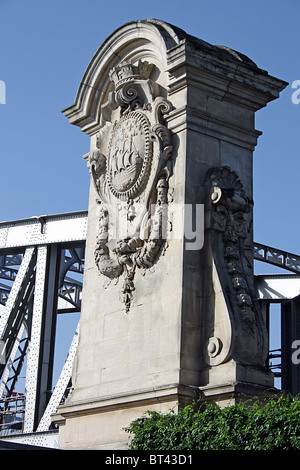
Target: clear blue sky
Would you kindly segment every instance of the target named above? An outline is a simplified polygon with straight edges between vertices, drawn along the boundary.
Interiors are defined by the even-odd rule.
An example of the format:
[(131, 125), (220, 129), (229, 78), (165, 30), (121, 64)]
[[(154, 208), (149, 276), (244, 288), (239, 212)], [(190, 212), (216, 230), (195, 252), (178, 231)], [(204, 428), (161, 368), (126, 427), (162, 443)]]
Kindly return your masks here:
[[(0, 104), (0, 148), (1, 168), (0, 179), (0, 221), (88, 209), (89, 174), (82, 156), (89, 151), (89, 139), (76, 127), (70, 125), (60, 111), (72, 104), (84, 72), (93, 55), (107, 36), (124, 23), (137, 19), (158, 18), (180, 27), (189, 33), (213, 44), (225, 45), (246, 54), (260, 67), (290, 84), (278, 99), (256, 114), (256, 128), (263, 132), (254, 154), (254, 238), (258, 242), (300, 254), (299, 185), (300, 163), (299, 156), (300, 106), (292, 103), (292, 82), (300, 79), (299, 36), (300, 24), (300, 0), (138, 0), (0, 0), (0, 79), (6, 84), (6, 104)], [(274, 272), (273, 268), (260, 263), (258, 272)]]

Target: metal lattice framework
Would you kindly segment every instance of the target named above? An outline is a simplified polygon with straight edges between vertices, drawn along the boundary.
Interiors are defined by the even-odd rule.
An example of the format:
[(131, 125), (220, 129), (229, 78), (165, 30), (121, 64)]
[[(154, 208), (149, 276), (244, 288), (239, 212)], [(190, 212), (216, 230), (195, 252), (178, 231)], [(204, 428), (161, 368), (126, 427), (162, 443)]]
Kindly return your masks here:
[[(56, 429), (51, 429), (51, 415), (65, 399), (72, 388), (72, 366), (77, 346), (79, 323), (77, 327), (66, 358), (57, 382), (53, 383), (53, 362), (55, 346), (57, 315), (80, 312), (87, 220), (87, 211), (53, 215), (0, 223), (0, 440), (8, 440), (55, 448), (58, 437)], [(295, 299), (300, 293), (300, 256), (292, 254), (260, 244), (254, 243), (254, 259), (284, 268), (294, 274), (256, 276), (258, 299), (261, 301), (267, 324), (268, 320), (270, 302), (281, 302)], [(294, 390), (299, 375), (284, 371), (283, 376), (287, 387)], [(287, 371), (289, 367), (286, 359), (290, 340), (289, 336), (282, 351), (271, 352), (269, 358), (283, 356)], [(17, 384), (26, 363), (25, 392), (19, 394)], [(294, 307), (289, 308), (285, 307), (285, 312), (294, 312), (291, 322), (300, 317)], [(285, 333), (290, 330), (289, 313), (285, 313)]]
[[(54, 216), (40, 217), (0, 224), (0, 336), (1, 340), (0, 363), (0, 439), (8, 439), (11, 434), (20, 442), (54, 447), (57, 439), (56, 431), (51, 430), (51, 415), (70, 392), (72, 365), (77, 346), (79, 323), (57, 383), (53, 384), (53, 365), (55, 346), (57, 315), (75, 312), (80, 312), (87, 218), (87, 211), (67, 214), (59, 214)], [(16, 393), (20, 373), (26, 360), (26, 369), (25, 394)], [(14, 402), (18, 403), (19, 407), (14, 407)]]
[(268, 263), (285, 269), (294, 273), (299, 274), (300, 272), (300, 256), (293, 254), (274, 248), (262, 244), (256, 243), (254, 245), (254, 259)]
[(270, 308), (272, 304), (281, 303), (281, 311), (280, 320), (281, 324), (280, 339), (280, 347), (274, 350), (270, 350), (267, 361), (267, 365), (274, 374), (274, 376), (281, 379), (281, 388), (295, 395), (300, 392), (300, 374), (299, 365), (292, 360), (293, 350), (293, 345), (299, 341), (300, 337), (300, 256), (281, 250), (261, 244), (254, 243), (254, 259), (265, 262), (290, 272), (290, 274), (283, 274), (261, 275), (256, 276), (256, 285), (259, 298), (265, 318), (267, 328), (270, 329)]

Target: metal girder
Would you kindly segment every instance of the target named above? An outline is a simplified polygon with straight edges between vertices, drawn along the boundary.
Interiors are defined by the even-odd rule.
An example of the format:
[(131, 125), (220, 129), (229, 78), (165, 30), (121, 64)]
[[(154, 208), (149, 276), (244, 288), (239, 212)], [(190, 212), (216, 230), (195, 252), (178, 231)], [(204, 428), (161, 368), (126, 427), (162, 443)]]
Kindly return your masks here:
[(56, 385), (53, 391), (44, 413), (39, 423), (37, 430), (37, 432), (40, 432), (49, 430), (51, 423), (51, 414), (55, 412), (59, 403), (61, 403), (67, 396), (69, 392), (68, 388), (71, 380), (72, 368), (75, 355), (77, 349), (79, 329), (79, 325), (78, 323), (71, 345), (69, 352), (60, 375)]
[(14, 392), (25, 358), (27, 359), (26, 370), (26, 394), (22, 397), (23, 401), (22, 428), (14, 431), (17, 441), (36, 442), (36, 436), (43, 436), (43, 441), (48, 432), (52, 433), (50, 415), (67, 396), (71, 380), (72, 363), (76, 350), (78, 335), (77, 329), (63, 368), (56, 385), (52, 383), (56, 325), (56, 321), (58, 313), (80, 312), (82, 283), (78, 276), (83, 274), (87, 215), (86, 211), (64, 214), (4, 223), (0, 223), (0, 277), (2, 281), (0, 287), (2, 305), (0, 305), (0, 344), (5, 352), (5, 361), (0, 361), (0, 393), (4, 404), (0, 417), (0, 439), (12, 439), (11, 429), (8, 436), (9, 423), (5, 421), (12, 415), (14, 395), (16, 400), (20, 400), (19, 394)]
[(29, 340), (26, 328), (23, 322), (19, 331), (11, 353), (5, 369), (0, 387), (0, 398), (4, 395), (8, 397), (12, 396), (14, 392), (16, 384), (24, 362), (27, 352), (28, 348)]
[(280, 318), (281, 322), (280, 343), (280, 348), (269, 352), (267, 363), (268, 368), (273, 372), (275, 377), (281, 377), (281, 389), (289, 392), (294, 395), (300, 393), (300, 373), (299, 364), (292, 360), (293, 356), (293, 346), (294, 342), (300, 346), (300, 275), (295, 274), (291, 275), (287, 274), (275, 275), (259, 275), (255, 277), (255, 281), (260, 302), (268, 330), (270, 322), (270, 305), (276, 303), (280, 303), (281, 307)]
[[(30, 340), (30, 347), (27, 361), (26, 384), (26, 400), (25, 409), (24, 432), (33, 432), (36, 428), (38, 419), (41, 417), (41, 410), (47, 401), (47, 391), (49, 388), (50, 374), (52, 379), (52, 374), (50, 368), (50, 356), (52, 353), (53, 330), (55, 321), (53, 307), (55, 300), (55, 292), (52, 285), (55, 283), (52, 264), (52, 258), (49, 264), (47, 258), (52, 256), (48, 252), (50, 248), (46, 246), (39, 246), (37, 255), (36, 276), (32, 320)], [(52, 289), (48, 289), (48, 281)], [(48, 307), (48, 300), (50, 304)]]
[(258, 243), (254, 243), (253, 249), (254, 255), (254, 259), (268, 263), (288, 270), (292, 272), (300, 274), (300, 256), (295, 254), (289, 253), (285, 251), (274, 248)]
[(284, 274), (282, 275), (255, 275), (255, 284), (258, 292), (258, 296), (259, 300), (267, 300), (271, 302), (283, 302), (284, 300), (291, 299), (299, 295), (300, 295), (300, 275), (295, 275)]
[(0, 251), (16, 248), (32, 246), (45, 245), (56, 243), (69, 243), (79, 241), (85, 241), (86, 237), (87, 217), (87, 211), (72, 212), (74, 213), (59, 214), (47, 216), (31, 217), (31, 218), (7, 222), (0, 222)]
[[(35, 274), (34, 270), (35, 264), (35, 253), (33, 248), (28, 248), (25, 253), (24, 257), (7, 301), (5, 308), (0, 317), (0, 331), (1, 345), (5, 350), (6, 362), (9, 358), (25, 318), (28, 313), (28, 310), (33, 293), (34, 288)], [(0, 364), (0, 376), (3, 372), (6, 364)]]
[(12, 255), (6, 254), (8, 255), (0, 255), (0, 268), (12, 266), (17, 266), (21, 264), (22, 260), (22, 255), (14, 254), (10, 254)]

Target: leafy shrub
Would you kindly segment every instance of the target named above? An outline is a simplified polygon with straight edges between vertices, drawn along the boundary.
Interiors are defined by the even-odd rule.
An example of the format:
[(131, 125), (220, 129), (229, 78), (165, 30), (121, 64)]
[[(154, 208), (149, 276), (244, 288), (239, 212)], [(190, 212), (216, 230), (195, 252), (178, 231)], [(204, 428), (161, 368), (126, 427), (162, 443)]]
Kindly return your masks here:
[(129, 445), (131, 450), (300, 450), (300, 397), (282, 397), (269, 400), (264, 406), (257, 402), (253, 404), (243, 403), (221, 409), (214, 405), (208, 405), (204, 411), (195, 411), (195, 406), (189, 405), (177, 413), (171, 411), (165, 414), (149, 411), (142, 417), (134, 421), (125, 430), (133, 436)]

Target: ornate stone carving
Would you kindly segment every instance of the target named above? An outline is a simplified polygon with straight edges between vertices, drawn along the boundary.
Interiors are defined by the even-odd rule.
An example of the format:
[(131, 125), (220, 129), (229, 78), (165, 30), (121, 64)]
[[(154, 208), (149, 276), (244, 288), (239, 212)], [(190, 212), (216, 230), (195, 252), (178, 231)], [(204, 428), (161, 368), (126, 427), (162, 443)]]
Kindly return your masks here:
[(249, 326), (253, 323), (254, 319), (251, 296), (248, 292), (248, 287), (245, 274), (242, 265), (242, 259), (244, 255), (243, 248), (244, 241), (247, 236), (247, 229), (244, 214), (251, 211), (253, 207), (253, 200), (246, 195), (241, 182), (235, 172), (231, 171), (229, 167), (218, 167), (210, 170), (208, 176), (212, 187), (211, 196), (212, 203), (216, 209), (212, 211), (211, 228), (223, 232), (224, 250), (224, 256), (227, 262), (228, 273), (230, 274), (232, 282), (232, 286), (236, 294), (236, 300), (241, 310), (241, 314)]
[(145, 181), (150, 171), (151, 166), (152, 148), (150, 140), (150, 126), (146, 116), (139, 112), (131, 112), (126, 114), (115, 122), (112, 130), (107, 159), (107, 165), (106, 178), (110, 190), (117, 198), (131, 198), (135, 196)]
[[(239, 334), (232, 334), (232, 340), (235, 345), (228, 346), (228, 355), (223, 354), (228, 360), (231, 354), (244, 360), (255, 357), (261, 359), (264, 349), (264, 327), (260, 312), (256, 305), (253, 293), (252, 281), (253, 275), (250, 269), (245, 251), (245, 242), (249, 233), (249, 221), (245, 215), (253, 210), (253, 200), (246, 193), (241, 182), (236, 173), (228, 167), (217, 167), (209, 170), (206, 179), (208, 190), (209, 223), (212, 254), (227, 305), (229, 322), (233, 332), (239, 330)], [(215, 357), (222, 351), (221, 340), (218, 348), (214, 346), (215, 342), (209, 341), (208, 346), (208, 357)], [(248, 350), (243, 350), (243, 343), (248, 345)], [(220, 318), (215, 321), (220, 323)], [(235, 337), (239, 338), (238, 342)]]
[(112, 70), (109, 75), (114, 87), (101, 111), (102, 120), (96, 141), (96, 148), (85, 157), (98, 197), (97, 201), (99, 205), (98, 230), (95, 251), (95, 261), (100, 273), (111, 279), (118, 279), (122, 274), (124, 282), (121, 290), (126, 311), (130, 309), (135, 288), (134, 281), (136, 269), (146, 269), (152, 266), (160, 251), (165, 237), (164, 229), (166, 225), (170, 168), (170, 159), (172, 151), (171, 136), (164, 122), (164, 115), (172, 109), (171, 104), (161, 96), (160, 87), (150, 77), (155, 65), (140, 61), (136, 66), (128, 62), (120, 64)]
[(222, 347), (222, 343), (220, 339), (216, 337), (209, 338), (207, 349), (208, 353), (208, 355), (212, 358), (218, 356), (221, 351)]

